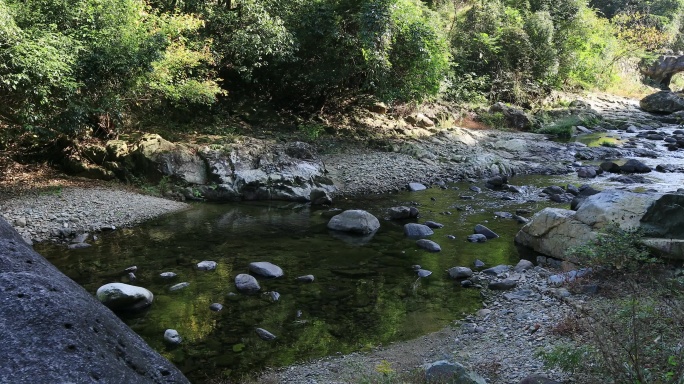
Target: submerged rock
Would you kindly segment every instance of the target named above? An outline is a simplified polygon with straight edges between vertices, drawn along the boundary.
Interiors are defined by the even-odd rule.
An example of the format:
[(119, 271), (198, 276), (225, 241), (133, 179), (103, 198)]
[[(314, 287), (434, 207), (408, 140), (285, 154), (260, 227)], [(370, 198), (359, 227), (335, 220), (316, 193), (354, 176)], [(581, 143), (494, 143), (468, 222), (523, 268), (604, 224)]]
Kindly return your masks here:
[(196, 266), (198, 270), (205, 271), (211, 271), (216, 269), (217, 265), (218, 264), (214, 261), (204, 261), (197, 263), (197, 265)]
[(475, 226), (474, 231), (475, 234), (479, 234), (483, 235), (488, 239), (494, 239), (499, 237), (499, 235), (483, 225), (479, 224)]
[(400, 206), (395, 207), (388, 208), (388, 215), (391, 220), (399, 220), (413, 218), (418, 217), (419, 213), (418, 209), (414, 207)]
[(237, 289), (242, 292), (247, 293), (253, 293), (258, 292), (261, 288), (259, 284), (256, 279), (252, 276), (247, 274), (238, 274), (235, 278), (235, 284)]
[(182, 338), (181, 337), (177, 331), (173, 329), (167, 329), (164, 333), (164, 340), (167, 344), (172, 345), (177, 345), (181, 343), (182, 342)]
[(458, 267), (453, 267), (447, 270), (448, 273), (451, 278), (455, 279), (459, 279), (471, 277), (473, 275), (473, 271), (470, 268), (457, 266)]
[(439, 252), (441, 251), (441, 247), (435, 242), (430, 240), (424, 239), (420, 239), (416, 241), (416, 245), (420, 248), (425, 250), (429, 252)]
[(275, 278), (283, 276), (283, 270), (278, 266), (269, 262), (253, 262), (249, 264), (249, 270), (253, 273), (266, 277)]
[(415, 239), (426, 237), (433, 235), (434, 231), (429, 227), (422, 224), (410, 223), (404, 225), (404, 232), (407, 237)]
[(102, 303), (114, 311), (139, 311), (148, 307), (152, 304), (154, 297), (151, 291), (145, 288), (121, 283), (110, 283), (99, 287), (95, 295)]
[(271, 341), (276, 339), (276, 336), (270, 332), (262, 328), (256, 328), (255, 331), (260, 338), (267, 341)]
[(177, 291), (185, 288), (189, 286), (191, 284), (188, 282), (181, 282), (170, 287), (169, 290), (171, 292)]
[(348, 210), (331, 218), (327, 225), (328, 229), (365, 235), (373, 233), (380, 228), (380, 224), (377, 218), (368, 212), (361, 210)]
[(314, 281), (315, 278), (314, 275), (303, 275), (305, 276), (300, 276), (295, 279), (296, 281), (301, 282), (309, 283)]

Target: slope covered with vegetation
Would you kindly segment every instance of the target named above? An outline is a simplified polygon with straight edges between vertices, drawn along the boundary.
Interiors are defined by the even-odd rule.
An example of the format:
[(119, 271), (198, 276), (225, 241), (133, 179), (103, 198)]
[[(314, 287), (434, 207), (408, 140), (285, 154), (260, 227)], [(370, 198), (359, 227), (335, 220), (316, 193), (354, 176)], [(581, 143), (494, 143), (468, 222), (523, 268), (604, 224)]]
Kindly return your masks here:
[(0, 0), (0, 123), (5, 135), (30, 132), (42, 136), (50, 134), (96, 132), (111, 135), (145, 117), (162, 116), (187, 120), (188, 116), (218, 117), (238, 105), (260, 103), (297, 115), (321, 111), (335, 100), (352, 100), (366, 95), (390, 103), (418, 103), (431, 100), (453, 101), (503, 101), (525, 105), (555, 89), (606, 88), (620, 82), (618, 66), (669, 49), (684, 49), (681, 35), (684, 0), (635, 1), (543, 0), (101, 0)]

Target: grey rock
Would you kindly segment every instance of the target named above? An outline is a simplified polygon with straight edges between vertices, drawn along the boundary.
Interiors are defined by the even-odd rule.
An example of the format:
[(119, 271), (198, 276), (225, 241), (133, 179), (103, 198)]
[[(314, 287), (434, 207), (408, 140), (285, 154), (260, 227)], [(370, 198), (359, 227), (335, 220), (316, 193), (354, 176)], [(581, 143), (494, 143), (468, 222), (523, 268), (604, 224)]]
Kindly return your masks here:
[(432, 221), (427, 221), (423, 224), (433, 229), (437, 229), (445, 227), (444, 226), (443, 224)]
[(139, 269), (138, 268), (137, 266), (130, 266), (132, 267), (128, 267), (124, 269), (125, 274), (126, 273), (135, 272)]
[(266, 341), (271, 341), (276, 339), (276, 336), (270, 332), (262, 328), (256, 328), (255, 330), (258, 336), (262, 339)]
[(87, 233), (81, 233), (74, 237), (71, 241), (71, 243), (85, 243), (89, 237), (89, 234)]
[(461, 286), (464, 288), (468, 288), (473, 286), (475, 284), (470, 280), (466, 279), (466, 280), (461, 281)]
[(493, 213), (494, 215), (494, 216), (506, 219), (512, 219), (514, 215), (513, 214), (509, 212), (504, 212), (498, 211)]
[(620, 171), (624, 173), (646, 173), (651, 172), (651, 168), (640, 161), (635, 159), (629, 159), (625, 164), (620, 167)]
[(494, 239), (499, 237), (499, 235), (492, 231), (488, 228), (483, 225), (479, 224), (477, 224), (474, 229), (474, 233), (483, 235), (488, 239)]
[(426, 186), (420, 183), (414, 182), (410, 182), (407, 187), (409, 191), (415, 192), (420, 191), (426, 190), (427, 188)]
[(72, 244), (69, 244), (68, 247), (69, 250), (83, 249), (91, 247), (91, 244), (85, 243), (76, 243)]
[(684, 110), (684, 99), (677, 93), (669, 91), (661, 91), (647, 96), (640, 101), (640, 107), (645, 111), (659, 113), (672, 113)]
[(198, 270), (205, 271), (212, 271), (216, 269), (217, 265), (218, 264), (214, 261), (202, 261), (196, 264), (196, 266)]
[(420, 278), (424, 278), (429, 276), (433, 273), (431, 271), (423, 269), (419, 269), (417, 272), (417, 274)]
[(268, 291), (270, 292), (266, 292), (263, 294), (267, 296), (269, 301), (274, 302), (280, 301), (279, 300), (281, 295), (278, 292), (274, 291)]
[(614, 162), (610, 161), (606, 161), (602, 163), (601, 162), (600, 167), (601, 169), (606, 172), (616, 173), (620, 173), (621, 170), (619, 165)]
[(473, 264), (475, 268), (479, 268), (477, 269), (484, 267), (486, 264), (482, 261), (478, 259), (476, 259)]
[(164, 279), (171, 279), (176, 277), (177, 275), (176, 273), (172, 272), (164, 272), (159, 275), (159, 276)]
[(534, 268), (534, 264), (530, 261), (525, 259), (521, 259), (516, 265), (514, 268), (514, 271), (519, 273), (524, 271), (530, 269)]
[(430, 236), (434, 234), (434, 231), (429, 227), (425, 225), (413, 223), (409, 223), (404, 225), (404, 232), (407, 237), (416, 239)]
[(0, 218), (0, 288), (0, 322), (2, 326), (3, 344), (0, 350), (0, 383), (78, 383), (94, 381), (96, 376), (102, 383), (189, 383), (175, 366), (151, 348), (110, 310), (105, 307), (90, 293), (62, 273), (44, 258), (33, 250), (4, 219)]
[(529, 289), (523, 289), (508, 293), (506, 293), (503, 296), (508, 300), (514, 300), (525, 301), (538, 300), (539, 296), (540, 295)]
[(424, 239), (420, 239), (416, 241), (416, 245), (420, 248), (425, 250), (429, 252), (439, 252), (441, 251), (441, 247), (435, 242), (430, 240)]
[(513, 280), (507, 279), (503, 280), (490, 282), (488, 286), (490, 290), (507, 290), (515, 288), (517, 286), (517, 282)]
[(373, 233), (380, 228), (380, 224), (377, 218), (368, 212), (361, 210), (348, 210), (331, 218), (327, 225), (328, 228), (332, 230), (347, 232), (364, 235)]
[(487, 241), (487, 237), (485, 235), (481, 234), (475, 234), (467, 236), (467, 240), (470, 242), (475, 243), (482, 243)]
[(543, 189), (542, 192), (548, 194), (548, 195), (561, 194), (565, 193), (565, 191), (562, 187), (558, 186), (550, 186)]
[(580, 178), (593, 178), (597, 177), (596, 169), (593, 167), (581, 167), (577, 169), (577, 176)]
[(468, 278), (472, 276), (473, 272), (470, 268), (457, 266), (458, 267), (453, 267), (447, 270), (448, 273), (451, 278), (455, 279)]
[(283, 270), (278, 266), (269, 262), (253, 262), (249, 264), (249, 270), (254, 273), (264, 277), (275, 278), (283, 276)]
[(212, 303), (209, 307), (210, 310), (216, 312), (220, 311), (223, 309), (223, 305), (219, 303)]
[(508, 265), (498, 265), (484, 270), (481, 272), (488, 275), (497, 276), (510, 271), (510, 266)]
[(296, 281), (301, 282), (309, 283), (314, 281), (315, 277), (312, 275), (302, 275), (304, 276), (300, 276), (295, 279)]
[(110, 283), (102, 286), (96, 291), (96, 296), (100, 302), (114, 311), (121, 311), (125, 312), (129, 311), (134, 312), (142, 310), (150, 306), (153, 302), (154, 296), (150, 291), (144, 288), (121, 283)]
[(388, 215), (391, 220), (399, 220), (413, 218), (418, 217), (419, 213), (418, 209), (414, 207), (400, 206), (395, 207), (388, 208)]
[(235, 283), (237, 290), (246, 293), (253, 293), (258, 292), (261, 288), (259, 284), (256, 279), (252, 276), (247, 274), (238, 274), (235, 279)]
[(181, 337), (177, 331), (173, 329), (166, 329), (164, 333), (164, 340), (167, 344), (172, 345), (178, 345), (182, 342), (182, 338)]
[(425, 366), (425, 377), (427, 383), (446, 383), (444, 382), (463, 384), (486, 384), (486, 381), (482, 377), (475, 373), (468, 371), (463, 365), (445, 360), (441, 360), (432, 363)]
[(323, 188), (313, 188), (310, 193), (309, 198), (312, 205), (332, 205), (332, 198), (328, 190)]
[(169, 291), (171, 292), (175, 292), (176, 291), (181, 290), (189, 286), (191, 284), (188, 282), (182, 282), (169, 287)]

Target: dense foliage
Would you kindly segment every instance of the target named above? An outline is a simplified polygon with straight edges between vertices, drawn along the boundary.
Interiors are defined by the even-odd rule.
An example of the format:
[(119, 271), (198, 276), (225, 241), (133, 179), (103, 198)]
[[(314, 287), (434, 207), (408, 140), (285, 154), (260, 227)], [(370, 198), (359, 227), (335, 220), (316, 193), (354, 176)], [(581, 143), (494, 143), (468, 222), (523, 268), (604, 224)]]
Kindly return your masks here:
[(419, 102), (440, 97), (454, 101), (500, 100), (524, 104), (554, 89), (570, 87), (603, 88), (617, 81), (613, 69), (620, 60), (659, 50), (683, 47), (681, 35), (684, 0), (635, 1), (543, 0), (217, 0), (0, 0), (0, 121), (33, 130), (50, 128), (62, 132), (80, 132), (85, 128), (107, 131), (122, 125), (126, 116), (174, 111), (195, 111), (202, 106), (207, 114), (222, 95), (233, 95), (226, 103), (242, 99), (268, 102), (293, 111), (322, 109), (332, 100), (369, 95), (387, 102)]

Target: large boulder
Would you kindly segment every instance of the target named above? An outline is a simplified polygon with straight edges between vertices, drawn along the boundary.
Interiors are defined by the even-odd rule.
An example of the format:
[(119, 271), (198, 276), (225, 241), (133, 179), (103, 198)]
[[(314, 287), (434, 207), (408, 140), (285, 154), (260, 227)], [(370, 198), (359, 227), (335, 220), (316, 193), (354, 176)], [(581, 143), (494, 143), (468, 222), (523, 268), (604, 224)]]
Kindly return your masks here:
[(672, 113), (684, 110), (684, 98), (682, 98), (681, 94), (669, 91), (661, 91), (647, 96), (640, 101), (640, 107), (645, 111), (655, 113)]
[(48, 382), (61, 383), (103, 382), (120, 383), (189, 383), (176, 367), (153, 350), (112, 312), (104, 306), (92, 295), (59, 271), (41, 256), (34, 251), (6, 221), (0, 218), (0, 334), (3, 344), (0, 350), (0, 383)]
[(96, 297), (106, 306), (115, 311), (130, 311), (134, 312), (142, 310), (148, 307), (152, 304), (154, 296), (150, 291), (145, 288), (121, 283), (110, 283), (100, 287), (96, 293)]
[(579, 203), (576, 212), (569, 210), (553, 208), (546, 208), (534, 215), (531, 221), (518, 232), (515, 239), (516, 243), (528, 247), (546, 255), (561, 259), (566, 259), (566, 253), (571, 248), (585, 244), (596, 237), (600, 230), (610, 224), (616, 224), (624, 230), (643, 229), (647, 237), (644, 243), (669, 258), (684, 259), (684, 249), (683, 245), (684, 235), (684, 195), (655, 193), (636, 193), (620, 190), (608, 190), (588, 197)]
[(380, 225), (379, 220), (374, 216), (368, 212), (363, 210), (348, 210), (331, 218), (327, 225), (328, 228), (332, 230), (347, 232), (364, 235), (373, 233), (379, 229)]

